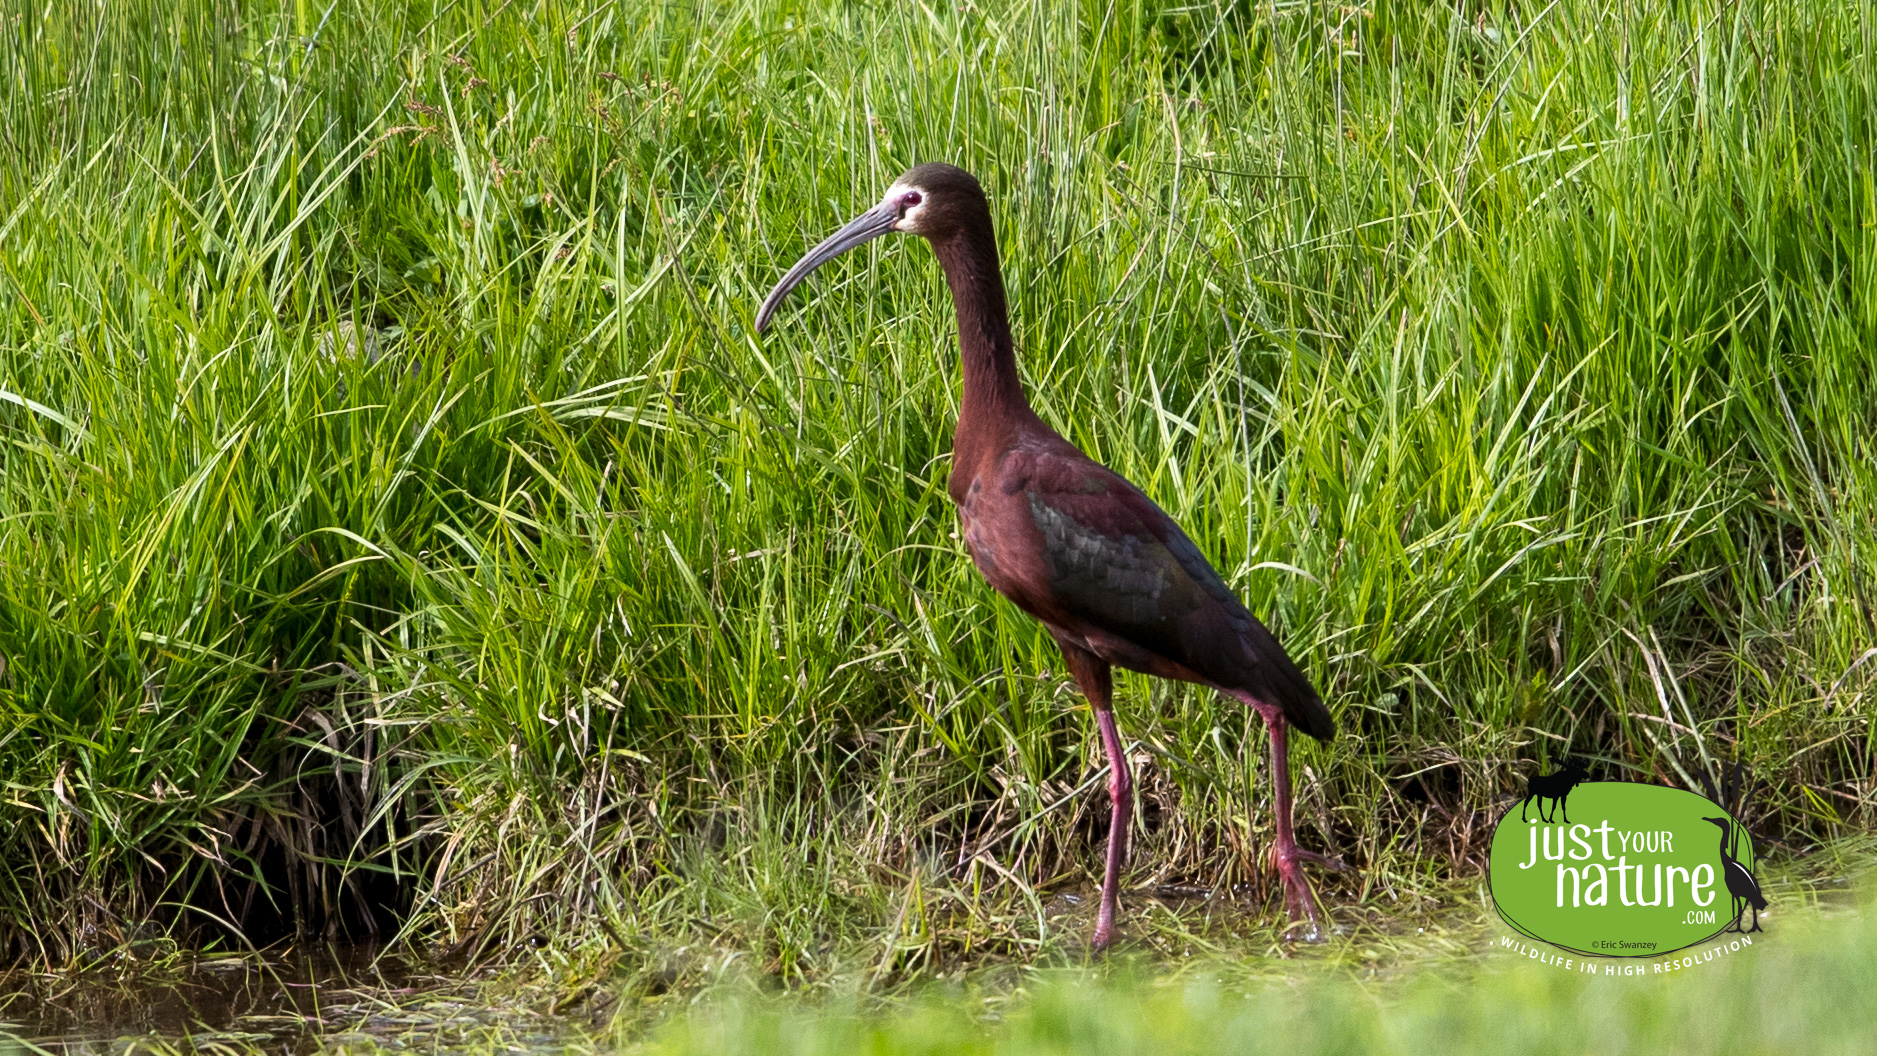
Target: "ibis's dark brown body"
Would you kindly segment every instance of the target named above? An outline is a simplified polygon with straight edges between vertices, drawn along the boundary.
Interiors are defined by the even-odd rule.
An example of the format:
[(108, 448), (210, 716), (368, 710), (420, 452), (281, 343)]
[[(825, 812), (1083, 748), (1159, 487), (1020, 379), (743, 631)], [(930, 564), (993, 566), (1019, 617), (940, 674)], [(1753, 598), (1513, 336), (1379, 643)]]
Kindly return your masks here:
[(1272, 636), (1240, 602), (1177, 524), (1127, 480), (1084, 455), (1034, 414), (1020, 386), (989, 209), (978, 181), (959, 168), (934, 164), (908, 171), (881, 203), (808, 254), (770, 295), (757, 320), (764, 327), (784, 295), (814, 267), (848, 248), (894, 229), (926, 236), (943, 267), (956, 306), (964, 382), (948, 491), (960, 510), (964, 542), (990, 585), (1049, 628), (1093, 708), (1110, 765), (1113, 816), (1095, 946), (1112, 942), (1119, 876), (1132, 810), (1130, 777), (1111, 711), (1111, 665), (1211, 686), (1257, 709), (1269, 727), (1273, 752), (1277, 829), (1273, 851), (1292, 917), (1317, 924), (1317, 907), (1298, 863), (1319, 857), (1297, 849), (1291, 829), (1286, 731), (1292, 725), (1324, 741), (1335, 732), (1332, 718), (1306, 678)]

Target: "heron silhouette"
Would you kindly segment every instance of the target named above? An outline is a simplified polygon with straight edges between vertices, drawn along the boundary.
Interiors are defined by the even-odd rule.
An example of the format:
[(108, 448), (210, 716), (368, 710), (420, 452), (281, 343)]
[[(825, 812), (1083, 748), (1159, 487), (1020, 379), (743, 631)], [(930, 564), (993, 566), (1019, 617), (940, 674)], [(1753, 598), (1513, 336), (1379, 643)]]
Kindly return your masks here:
[[(1726, 930), (1753, 932), (1762, 931), (1758, 921), (1758, 912), (1766, 908), (1767, 903), (1752, 872), (1739, 862), (1733, 854), (1738, 833), (1735, 825), (1726, 817), (1706, 817), (1702, 819), (1722, 828), (1720, 847), (1725, 885), (1732, 896), (1734, 919)], [(1740, 920), (1749, 905), (1753, 909), (1752, 927), (1741, 929)]]
[(1301, 863), (1338, 864), (1297, 847), (1294, 837), (1286, 735), (1291, 725), (1326, 743), (1334, 736), (1335, 722), (1309, 681), (1267, 629), (1244, 606), (1177, 523), (1128, 480), (1085, 455), (1034, 414), (1020, 383), (989, 204), (979, 181), (963, 169), (937, 162), (912, 168), (895, 182), (883, 199), (808, 252), (787, 272), (761, 305), (755, 327), (764, 330), (787, 294), (821, 264), (890, 231), (927, 238), (944, 272), (956, 310), (963, 381), (948, 490), (960, 513), (966, 550), (991, 586), (1046, 626), (1092, 708), (1110, 769), (1111, 822), (1093, 947), (1103, 949), (1114, 940), (1120, 876), (1132, 814), (1131, 777), (1111, 707), (1112, 666), (1212, 687), (1257, 711), (1268, 727), (1273, 771), (1275, 836), (1272, 849), (1292, 921), (1308, 920), (1308, 937), (1318, 936), (1319, 909)]

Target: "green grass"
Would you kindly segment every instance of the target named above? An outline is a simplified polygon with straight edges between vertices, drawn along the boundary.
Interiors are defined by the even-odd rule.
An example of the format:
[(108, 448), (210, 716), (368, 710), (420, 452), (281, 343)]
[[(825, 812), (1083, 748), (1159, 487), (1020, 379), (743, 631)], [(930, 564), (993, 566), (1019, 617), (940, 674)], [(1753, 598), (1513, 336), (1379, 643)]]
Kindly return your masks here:
[[(861, 958), (884, 985), (969, 964), (1046, 960), (1077, 948), (1088, 922), (1050, 892), (1086, 881), (1105, 835), (1094, 727), (1042, 631), (978, 581), (943, 492), (957, 384), (950, 314), (928, 250), (887, 242), (819, 275), (760, 341), (748, 329), (759, 297), (794, 257), (916, 161), (944, 157), (976, 170), (993, 195), (1026, 379), (1040, 413), (1175, 514), (1321, 687), (1345, 735), (1296, 752), (1302, 838), (1361, 867), (1324, 883), (1350, 926), (1440, 897), (1477, 869), (1492, 819), (1524, 775), (1573, 749), (1610, 775), (1686, 784), (1739, 760), (1768, 782), (1759, 829), (1783, 855), (1873, 824), (1871, 687), (1877, 317), (1877, 22), (1857, 4), (1436, 4), (613, 4), (67, 5), (7, 9), (0, 85), (0, 939), (10, 956), (63, 963), (180, 924), (263, 938), (297, 928), (389, 931), (474, 960), (510, 957), (534, 934), (610, 948), (645, 986), (684, 989), (713, 957), (737, 955), (782, 985), (816, 985)], [(1209, 693), (1127, 677), (1117, 701), (1145, 811), (1128, 885), (1201, 884), (1244, 904), (1204, 939), (1238, 951), (1273, 949), (1279, 906), (1258, 855), (1269, 839), (1268, 780), (1251, 716)], [(1131, 897), (1133, 934), (1170, 952), (1195, 939)]]
[(851, 1003), (814, 1007), (762, 998), (725, 999), (683, 1015), (627, 1051), (662, 1055), (759, 1053), (795, 1056), (990, 1054), (1322, 1054), (1523, 1053), (1575, 1056), (1584, 1053), (1862, 1053), (1869, 1048), (1868, 992), (1877, 978), (1870, 920), (1839, 920), (1828, 930), (1819, 920), (1670, 974), (1591, 977), (1558, 965), (1527, 964), (1501, 950), (1404, 979), (1375, 978), (1373, 974), (1302, 967), (1284, 981), (1253, 983), (1234, 976), (1230, 965), (1153, 976), (1075, 971), (1037, 973), (1017, 992), (990, 1000), (964, 992), (936, 990), (885, 1012)]

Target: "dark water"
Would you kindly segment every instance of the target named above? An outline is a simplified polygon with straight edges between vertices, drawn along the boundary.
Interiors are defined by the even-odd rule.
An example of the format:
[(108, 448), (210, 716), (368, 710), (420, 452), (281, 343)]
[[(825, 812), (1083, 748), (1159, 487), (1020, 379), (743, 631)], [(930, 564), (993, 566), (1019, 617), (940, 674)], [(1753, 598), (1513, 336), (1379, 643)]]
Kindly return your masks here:
[(431, 1052), (473, 1048), (528, 1052), (556, 1049), (561, 1033), (553, 1020), (526, 1007), (493, 1001), (474, 979), (434, 974), (368, 947), (340, 947), (175, 960), (171, 963), (121, 963), (56, 976), (0, 975), (0, 1056), (43, 1049), (69, 1053), (119, 1053), (141, 1041), (160, 1041), (184, 1052), (205, 1046), (294, 1056), (350, 1041)]

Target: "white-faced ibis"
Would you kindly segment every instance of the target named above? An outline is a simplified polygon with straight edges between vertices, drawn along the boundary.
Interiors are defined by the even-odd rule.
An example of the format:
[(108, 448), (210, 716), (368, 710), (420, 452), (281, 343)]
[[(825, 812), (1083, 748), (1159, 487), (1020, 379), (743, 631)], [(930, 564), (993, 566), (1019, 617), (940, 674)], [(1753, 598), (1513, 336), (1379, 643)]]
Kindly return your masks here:
[(1734, 857), (1733, 850), (1736, 831), (1730, 819), (1722, 817), (1702, 819), (1719, 826), (1722, 830), (1720, 849), (1724, 882), (1733, 900), (1734, 919), (1730, 929), (1741, 932), (1740, 919), (1746, 912), (1748, 905), (1752, 908), (1752, 927), (1743, 930), (1750, 932), (1762, 930), (1758, 922), (1758, 912), (1766, 907), (1767, 903), (1753, 874)]
[(1131, 776), (1111, 708), (1111, 665), (1212, 687), (1256, 710), (1268, 727), (1274, 783), (1275, 838), (1272, 854), (1292, 921), (1306, 921), (1307, 938), (1319, 935), (1319, 908), (1300, 864), (1325, 858), (1297, 848), (1293, 829), (1286, 735), (1291, 725), (1326, 743), (1334, 736), (1334, 721), (1310, 683), (1267, 629), (1247, 610), (1176, 522), (1130, 482), (1085, 455), (1034, 414), (1019, 381), (994, 230), (986, 196), (973, 175), (949, 164), (916, 166), (900, 178), (880, 201), (815, 247), (790, 269), (762, 304), (755, 325), (762, 331), (788, 293), (816, 268), (839, 254), (893, 231), (927, 238), (945, 273), (957, 314), (963, 383), (948, 489), (960, 512), (964, 541), (978, 569), (996, 590), (1043, 623), (1060, 647), (1068, 669), (1093, 707), (1110, 770), (1111, 822), (1094, 948), (1110, 945), (1132, 810)]

